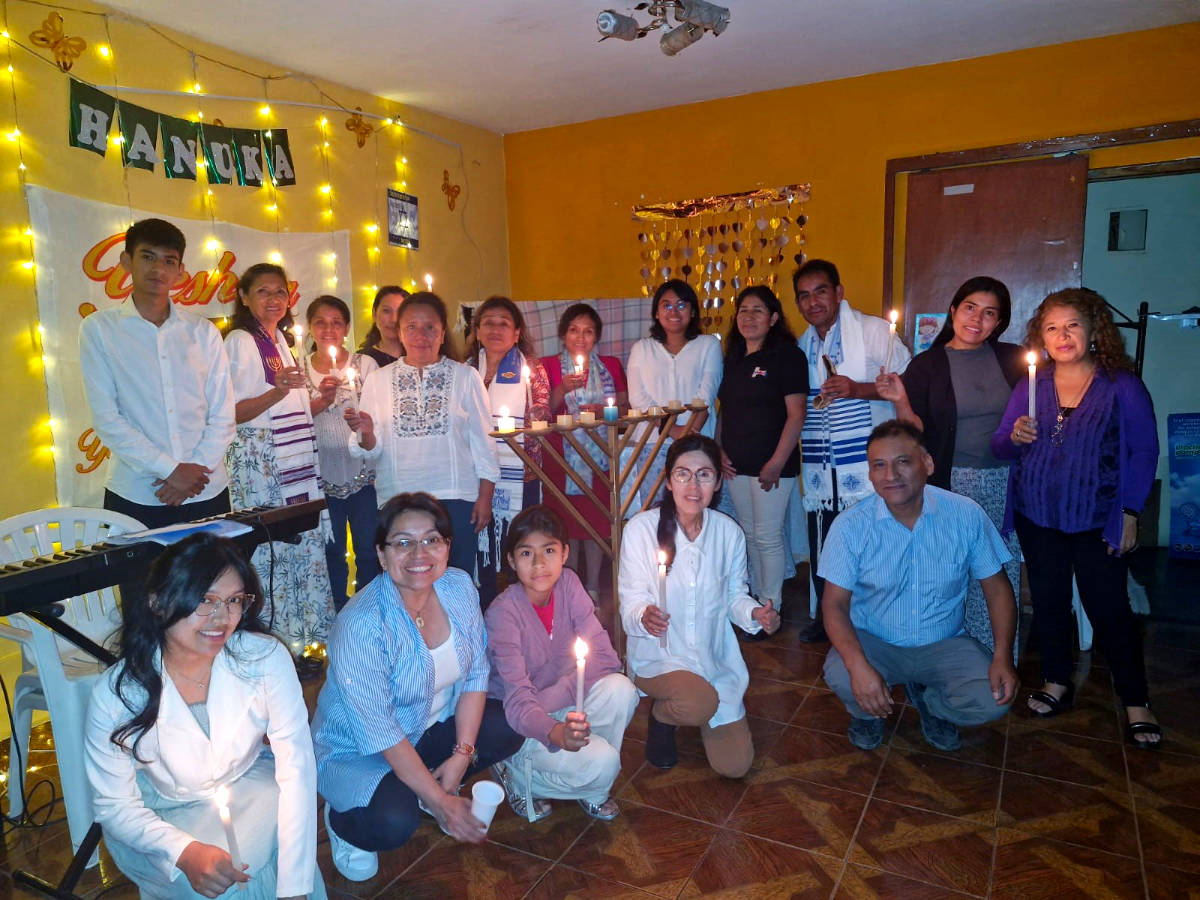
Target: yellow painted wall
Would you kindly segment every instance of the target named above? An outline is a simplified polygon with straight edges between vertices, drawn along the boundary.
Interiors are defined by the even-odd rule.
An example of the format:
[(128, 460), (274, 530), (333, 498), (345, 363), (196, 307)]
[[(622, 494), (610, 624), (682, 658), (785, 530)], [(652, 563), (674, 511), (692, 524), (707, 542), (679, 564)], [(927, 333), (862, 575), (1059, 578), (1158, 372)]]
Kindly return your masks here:
[[(97, 16), (64, 10), (65, 32), (89, 42), (71, 72), (89, 83), (183, 91), (198, 80), (205, 95), (251, 97), (255, 102), (216, 101), (204, 96), (125, 95), (130, 102), (171, 115), (193, 117), (198, 109), (230, 126), (288, 128), (298, 185), (279, 189), (279, 228), (295, 231), (349, 230), (353, 283), (334, 290), (359, 313), (368, 313), (374, 285), (435, 275), (435, 289), (451, 304), (509, 290), (501, 136), (319, 80), (298, 76), (269, 82), (270, 117), (258, 114), (265, 88), (260, 75), (284, 74), (279, 68), (162, 29), (154, 30), (121, 16), (104, 17), (105, 7), (93, 6)], [(29, 258), (26, 210), (17, 169), (17, 142), (4, 139), (18, 123), (26, 181), (78, 196), (179, 217), (207, 218), (204, 184), (166, 179), (161, 171), (123, 170), (117, 146), (103, 158), (67, 145), (68, 80), (28, 38), (52, 9), (43, 5), (10, 0), (6, 27), (13, 41), (38, 50), (39, 58), (0, 39), (0, 307), (5, 311), (0, 353), (0, 419), (6, 424), (0, 436), (5, 488), (0, 495), (0, 516), (55, 504), (52, 455), (35, 449), (49, 444), (43, 372), (35, 349), (37, 313), (32, 274), (20, 265)], [(420, 197), (421, 251), (393, 249), (364, 227), (377, 219), (386, 231), (385, 189), (400, 186)], [(269, 191), (229, 185), (213, 187), (216, 218), (271, 232), (277, 227)], [(444, 143), (403, 128), (392, 127), (360, 149), (345, 124), (348, 114), (285, 106), (284, 99), (387, 114), (446, 139)], [(452, 213), (441, 188), (444, 169), (463, 190)], [(318, 120), (328, 117), (329, 173), (325, 175)], [(202, 247), (189, 247), (186, 261), (192, 269), (212, 264)], [(198, 58), (195, 79), (189, 50), (254, 73), (248, 74)], [(322, 216), (327, 201), (318, 188), (326, 181), (332, 186), (333, 217)], [(10, 49), (13, 68), (11, 93), (5, 68)], [(113, 49), (107, 60), (98, 51), (102, 43)], [(378, 258), (369, 248), (380, 245)]]
[[(640, 296), (638, 227), (630, 221), (631, 206), (811, 181), (807, 253), (837, 261), (850, 298), (870, 312), (881, 308), (885, 164), (891, 158), (1094, 132), (1200, 117), (1200, 23), (766, 92), (505, 136), (512, 287), (517, 299)], [(1098, 153), (1092, 165), (1116, 165), (1200, 155), (1200, 141), (1174, 141)], [(614, 66), (620, 54), (647, 52), (642, 46), (613, 46)]]

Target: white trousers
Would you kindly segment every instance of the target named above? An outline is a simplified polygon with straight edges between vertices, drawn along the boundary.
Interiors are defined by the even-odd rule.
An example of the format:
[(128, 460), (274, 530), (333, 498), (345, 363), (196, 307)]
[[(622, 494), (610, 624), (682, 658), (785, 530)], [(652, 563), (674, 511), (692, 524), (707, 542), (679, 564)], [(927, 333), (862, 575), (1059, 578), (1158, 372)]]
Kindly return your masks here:
[(789, 557), (784, 538), (784, 529), (789, 499), (795, 487), (796, 478), (781, 478), (777, 487), (769, 491), (762, 489), (756, 476), (738, 475), (725, 482), (736, 511), (736, 517), (745, 535), (749, 568), (753, 587), (761, 601), (769, 601), (777, 610), (780, 605), (782, 584), (786, 576)]
[[(578, 751), (550, 750), (537, 739), (529, 738), (517, 753), (507, 761), (518, 785), (524, 788), (529, 777), (532, 797), (558, 799), (581, 799), (597, 805), (608, 799), (610, 789), (620, 771), (620, 754), (624, 733), (638, 705), (638, 691), (625, 675), (614, 672), (595, 683), (585, 697), (584, 708), (591, 730), (588, 744)], [(571, 706), (552, 713), (552, 717), (560, 721), (575, 707)]]

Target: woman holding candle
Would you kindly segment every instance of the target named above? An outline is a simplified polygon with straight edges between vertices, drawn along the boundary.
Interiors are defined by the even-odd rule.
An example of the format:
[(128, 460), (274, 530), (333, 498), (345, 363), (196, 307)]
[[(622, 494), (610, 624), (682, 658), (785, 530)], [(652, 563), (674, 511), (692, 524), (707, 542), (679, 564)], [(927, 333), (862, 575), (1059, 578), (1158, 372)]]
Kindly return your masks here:
[[(672, 279), (659, 286), (652, 299), (650, 336), (637, 341), (630, 350), (628, 372), (630, 405), (643, 410), (652, 406), (665, 407), (672, 403), (702, 402), (708, 409), (695, 414), (692, 431), (712, 437), (716, 433), (714, 406), (721, 381), (723, 367), (720, 342), (717, 336), (701, 334), (699, 303), (694, 289), (682, 280)], [(671, 441), (681, 436), (694, 413), (687, 411), (677, 417), (663, 448), (668, 449)], [(663, 471), (661, 455), (643, 481), (643, 490), (648, 492)], [(643, 423), (640, 428), (654, 427), (649, 423)]]
[(349, 331), (350, 313), (346, 304), (337, 297), (322, 295), (311, 302), (306, 313), (309, 333), (315, 344), (314, 353), (304, 358), (304, 368), (311, 405), (323, 488), (331, 520), (333, 540), (326, 542), (325, 550), (335, 609), (340, 610), (346, 604), (348, 575), (346, 535), (349, 526), (355, 553), (356, 583), (366, 584), (380, 572), (373, 544), (377, 507), (374, 470), (363, 460), (350, 457), (348, 446), (352, 432), (345, 420), (345, 413), (357, 408), (359, 391), (364, 377), (379, 367), (374, 359), (364, 353), (350, 353), (342, 346)]
[(358, 410), (345, 416), (348, 425), (358, 433), (349, 446), (351, 456), (375, 463), (377, 497), (385, 499), (399, 493), (423, 489), (439, 498), (449, 511), (458, 539), (450, 549), (450, 565), (471, 574), (475, 570), (477, 537), (492, 519), (493, 489), (501, 474), (491, 436), (493, 421), (482, 380), (477, 370), (455, 361), (447, 333), (447, 316), (444, 302), (434, 294), (422, 292), (405, 299), (400, 310), (399, 327), (405, 351), (404, 357), (366, 376)]
[[(508, 298), (496, 296), (485, 300), (474, 312), (472, 337), (467, 350), (467, 364), (476, 368), (483, 377), (495, 430), (528, 427), (531, 421), (548, 421), (550, 388), (544, 367), (533, 354), (533, 347), (518, 305)], [(495, 448), (500, 466), (500, 480), (493, 494), (491, 526), (479, 533), (478, 564), (481, 600), (485, 610), (495, 596), (504, 537), (513, 519), (523, 508), (540, 502), (541, 481), (503, 439), (495, 438)], [(535, 437), (525, 435), (522, 448), (537, 464), (541, 465), (541, 444)], [(501, 422), (502, 415), (511, 418), (512, 422)]]
[(329, 673), (319, 696), (312, 726), (317, 762), (319, 792), (326, 798), (325, 819), (336, 869), (353, 882), (371, 878), (378, 869), (377, 852), (402, 846), (418, 827), (421, 809), (431, 814), (446, 833), (459, 842), (482, 843), (487, 828), (471, 814), (471, 801), (457, 794), (465, 778), (516, 753), (522, 740), (507, 724), (502, 702), (485, 697), (489, 674), (484, 626), (475, 587), (466, 573), (447, 567), (453, 531), (449, 511), (427, 493), (401, 493), (387, 501), (380, 512), (375, 546), (384, 572), (354, 596), (334, 623), (329, 644)]
[(783, 532), (788, 503), (800, 470), (799, 438), (803, 427), (808, 391), (808, 364), (786, 321), (779, 299), (767, 286), (761, 284), (743, 289), (735, 300), (735, 322), (727, 337), (724, 375), (719, 395), (721, 401), (720, 434), (724, 475), (727, 481), (738, 520), (746, 536), (750, 569), (759, 600), (779, 610), (788, 563)]
[[(1003, 528), (1009, 466), (990, 451), (990, 442), (1014, 387), (1025, 372), (1023, 347), (999, 340), (1011, 321), (1011, 299), (1005, 283), (988, 276), (976, 276), (965, 281), (954, 294), (943, 329), (929, 349), (913, 358), (903, 375), (881, 374), (875, 381), (880, 398), (894, 402), (897, 417), (921, 428), (936, 468), (928, 483), (969, 497), (985, 510), (998, 530)], [(972, 579), (967, 593), (965, 631), (990, 650), (994, 642), (986, 603), (979, 581)], [(1005, 538), (1012, 559), (1004, 565), (1016, 598), (1020, 597), (1020, 550), (1015, 534)]]
[[(229, 358), (235, 405), (236, 434), (226, 456), (233, 509), (244, 509), (263, 505), (276, 507), (323, 498), (311, 406), (304, 370), (297, 365), (289, 345), (291, 291), (283, 268), (266, 262), (248, 268), (239, 281), (238, 296), (225, 346)], [(267, 617), (271, 628), (297, 653), (304, 644), (324, 639), (334, 612), (324, 546), (331, 536), (328, 515), (322, 514), (320, 528), (302, 534), (298, 543), (264, 543), (255, 550), (252, 560), (259, 573), (272, 573)]]
[(360, 352), (373, 359), (379, 368), (388, 365), (404, 354), (400, 339), (398, 327), (400, 306), (409, 296), (409, 292), (396, 285), (385, 285), (376, 292), (372, 307), (372, 325), (359, 348)]
[[(575, 303), (567, 308), (560, 319), (558, 333), (562, 346), (560, 354), (541, 359), (551, 385), (550, 405), (553, 415), (578, 415), (582, 412), (590, 412), (599, 420), (607, 401), (611, 397), (618, 409), (627, 409), (628, 403), (625, 373), (617, 357), (600, 356), (595, 349), (603, 330), (603, 323), (594, 308), (584, 303)], [(555, 498), (547, 498), (546, 503), (566, 521), (572, 557), (585, 563), (585, 585), (594, 599), (598, 594), (603, 552), (586, 531)], [(546, 470), (554, 484), (570, 498), (572, 503), (601, 536), (607, 537), (610, 529), (608, 510), (595, 505), (557, 465), (547, 464)], [(594, 492), (603, 500), (609, 494), (576, 450), (555, 433), (550, 439), (557, 450), (562, 453), (571, 469), (591, 484)], [(583, 445), (597, 462), (605, 460), (604, 454), (591, 439), (581, 435)]]
[(1027, 344), (1048, 354), (1051, 363), (1036, 378), (1036, 417), (1028, 417), (1025, 384), (1016, 387), (990, 445), (996, 456), (1013, 461), (1009, 476), (1008, 531), (1014, 526), (1025, 554), (1044, 684), (1030, 695), (1028, 706), (1037, 716), (1052, 716), (1071, 707), (1076, 689), (1072, 678), (1071, 637), (1072, 576), (1127, 715), (1126, 739), (1142, 750), (1158, 747), (1163, 734), (1150, 710), (1139, 627), (1131, 611), (1127, 593), (1128, 552), (1136, 546), (1138, 518), (1151, 488), (1158, 459), (1157, 431), (1151, 398), (1133, 368), (1103, 297), (1087, 289), (1069, 289), (1050, 294), (1037, 309), (1027, 328)]
[[(653, 698), (646, 748), (647, 761), (664, 770), (676, 765), (675, 728), (680, 725), (699, 726), (708, 762), (722, 776), (737, 778), (748, 772), (754, 754), (742, 699), (750, 679), (730, 622), (750, 633), (775, 631), (780, 623), (779, 615), (770, 605), (761, 605), (747, 592), (744, 533), (733, 520), (715, 510), (721, 481), (721, 450), (711, 438), (688, 434), (674, 443), (667, 456), (667, 483), (660, 507), (634, 516), (625, 528), (621, 549), (619, 597), (622, 622), (628, 637), (627, 660), (630, 674), (639, 690)], [(659, 609), (658, 552), (666, 554), (666, 614)], [(666, 648), (658, 640), (665, 633), (668, 638)]]
[[(106, 846), (120, 869), (148, 897), (216, 897), (237, 883), (248, 900), (327, 895), (316, 864), (316, 772), (304, 698), (288, 650), (267, 632), (259, 617), (262, 606), (261, 586), (255, 572), (231, 541), (199, 533), (165, 549), (151, 566), (145, 590), (125, 599), (120, 660), (95, 684), (86, 722), (85, 764)], [(231, 848), (216, 800), (223, 788), (236, 845)]]
[[(608, 794), (619, 771), (622, 738), (638, 704), (637, 690), (621, 672), (620, 661), (577, 575), (564, 567), (568, 552), (565, 528), (560, 518), (545, 506), (531, 506), (515, 518), (508, 532), (504, 558), (518, 581), (499, 595), (487, 611), (488, 653), (493, 668), (488, 695), (502, 699), (508, 723), (526, 739), (521, 749), (507, 762), (494, 767), (515, 813), (534, 822), (550, 814), (551, 808), (544, 798), (577, 799), (587, 815), (606, 821), (617, 817), (620, 808)], [(582, 661), (576, 659), (576, 644), (581, 640)]]

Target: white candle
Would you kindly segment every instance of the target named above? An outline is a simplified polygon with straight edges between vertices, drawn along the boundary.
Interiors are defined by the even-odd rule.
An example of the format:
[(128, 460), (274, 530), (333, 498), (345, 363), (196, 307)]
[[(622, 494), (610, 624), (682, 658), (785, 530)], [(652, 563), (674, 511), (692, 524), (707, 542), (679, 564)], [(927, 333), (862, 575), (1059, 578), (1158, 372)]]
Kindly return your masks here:
[(356, 388), (356, 371), (352, 366), (348, 366), (345, 371), (345, 377), (346, 377), (349, 389), (354, 392)]
[(561, 428), (571, 428), (574, 424), (574, 420), (571, 414), (561, 414), (557, 416), (557, 425)]
[(292, 332), (297, 346), (303, 348), (303, 335), (304, 331), (303, 326), (298, 323), (294, 323), (292, 328)]
[(424, 277), (424, 282), (426, 287), (426, 291), (432, 292), (433, 282), (433, 276), (427, 272)]
[(1026, 354), (1026, 359), (1028, 366), (1028, 418), (1036, 420), (1036, 381), (1037, 355), (1032, 351)]
[[(240, 874), (242, 869), (240, 854), (228, 804), (229, 800), (229, 788), (222, 786), (216, 793), (216, 802), (219, 816), (225, 831), (227, 843), (233, 869)], [(245, 882), (239, 882), (239, 890), (245, 890)]]
[(585, 359), (583, 355), (577, 355), (575, 358), (576, 370), (576, 374), (583, 374), (584, 368)]
[(707, 407), (707, 404), (705, 400), (702, 396), (697, 396), (692, 399), (692, 405), (699, 407)]
[(578, 413), (578, 420), (580, 424), (594, 424), (596, 420), (594, 411), (585, 410)]
[(577, 670), (576, 697), (576, 712), (584, 713), (584, 697), (586, 660), (588, 652), (588, 645), (581, 637), (577, 637), (574, 646)]
[[(658, 553), (658, 585), (659, 589), (658, 598), (658, 607), (661, 613), (665, 616), (667, 613), (667, 555), (665, 551), (660, 550)], [(659, 639), (660, 648), (666, 649), (668, 644), (667, 633), (665, 632)]]
[(533, 431), (543, 431), (548, 429), (548, 421), (538, 419), (536, 420), (532, 420), (530, 424), (530, 429)]
[(504, 433), (515, 431), (515, 418), (509, 414), (509, 408), (506, 406), (502, 406), (498, 409), (497, 426), (497, 431)]
[(531, 368), (526, 365), (522, 367), (522, 381), (525, 387), (526, 401), (526, 405), (524, 419), (527, 423), (532, 419)]
[(331, 345), (328, 350), (331, 366), (331, 373), (337, 370), (337, 346)]
[(680, 409), (682, 406), (681, 402), (677, 399), (673, 399), (668, 401), (667, 408), (670, 410)]
[(898, 318), (899, 314), (897, 310), (892, 310), (890, 314), (889, 337), (886, 361), (884, 369), (885, 372), (890, 372), (893, 349), (893, 345), (895, 338)]

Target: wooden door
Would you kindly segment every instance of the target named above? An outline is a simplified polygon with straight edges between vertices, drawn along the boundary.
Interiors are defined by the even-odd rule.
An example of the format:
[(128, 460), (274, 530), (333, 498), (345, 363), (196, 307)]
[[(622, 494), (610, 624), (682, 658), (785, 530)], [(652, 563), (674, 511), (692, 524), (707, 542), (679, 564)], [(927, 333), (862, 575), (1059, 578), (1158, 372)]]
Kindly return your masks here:
[(987, 274), (1006, 283), (1012, 296), (1013, 312), (1005, 340), (1021, 344), (1028, 319), (1044, 297), (1053, 290), (1080, 286), (1088, 162), (1084, 155), (938, 170), (909, 176), (907, 192), (903, 310), (906, 335), (913, 336), (916, 316), (924, 312), (945, 313), (957, 288), (970, 277)]

